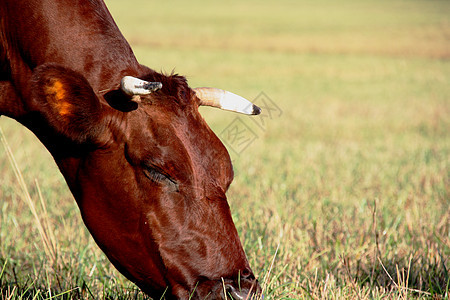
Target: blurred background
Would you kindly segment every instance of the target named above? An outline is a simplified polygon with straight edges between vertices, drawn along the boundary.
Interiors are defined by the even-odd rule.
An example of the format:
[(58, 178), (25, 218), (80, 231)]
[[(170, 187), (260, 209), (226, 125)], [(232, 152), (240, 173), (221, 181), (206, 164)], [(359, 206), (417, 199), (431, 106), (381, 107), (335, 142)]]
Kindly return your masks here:
[[(141, 63), (164, 73), (175, 72), (186, 76), (191, 87), (211, 86), (225, 89), (244, 96), (263, 108), (262, 116), (249, 117), (206, 108), (201, 109), (203, 116), (227, 147), (233, 160), (236, 176), (228, 194), (233, 217), (253, 269), (263, 284), (267, 299), (369, 299), (448, 298), (450, 257), (450, 1), (442, 0), (349, 0), (341, 1), (319, 0), (178, 1), (108, 0), (106, 4)], [(133, 299), (146, 297), (113, 269), (84, 228), (75, 203), (51, 157), (33, 135), (12, 120), (2, 117), (0, 123), (4, 136), (0, 151), (0, 281), (2, 298), (27, 296), (31, 298)], [(38, 213), (38, 223), (25, 200), (27, 192)], [(7, 143), (17, 163), (17, 168), (8, 160)], [(24, 176), (24, 185), (16, 179), (15, 169)], [(44, 233), (38, 232), (39, 222), (43, 223)]]

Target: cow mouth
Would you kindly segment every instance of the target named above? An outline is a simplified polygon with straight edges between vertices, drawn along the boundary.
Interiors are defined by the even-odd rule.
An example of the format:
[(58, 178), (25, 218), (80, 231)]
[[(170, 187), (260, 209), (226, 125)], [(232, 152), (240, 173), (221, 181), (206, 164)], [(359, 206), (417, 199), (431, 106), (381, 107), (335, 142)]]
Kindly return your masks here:
[(226, 299), (231, 300), (258, 300), (263, 299), (261, 292), (261, 288), (257, 280), (253, 278), (249, 279), (243, 279), (241, 278), (239, 282), (237, 280), (223, 279), (214, 282), (211, 287), (209, 283), (209, 288), (206, 290), (201, 286), (198, 287), (197, 294), (199, 299), (218, 300), (222, 300)]
[(242, 288), (242, 286), (237, 288), (233, 285), (232, 284), (226, 285), (224, 291), (225, 291), (227, 295), (224, 299), (228, 299), (230, 298), (236, 300), (256, 300), (263, 299), (263, 296), (261, 294), (261, 289), (257, 281), (255, 280), (251, 283), (250, 287)]

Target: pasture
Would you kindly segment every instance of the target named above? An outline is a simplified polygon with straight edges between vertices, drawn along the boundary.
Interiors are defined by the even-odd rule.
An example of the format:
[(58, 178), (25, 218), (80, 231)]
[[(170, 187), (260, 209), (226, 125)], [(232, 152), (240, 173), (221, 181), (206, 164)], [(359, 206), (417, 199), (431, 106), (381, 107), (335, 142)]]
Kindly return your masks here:
[[(226, 145), (233, 159), (235, 174), (228, 196), (234, 220), (252, 267), (265, 291), (265, 299), (449, 299), (450, 277), (450, 2), (443, 0), (342, 1), (318, 0), (179, 1), (107, 0), (107, 5), (141, 63), (158, 71), (179, 73), (186, 76), (191, 87), (212, 86), (238, 93), (263, 108), (263, 116), (249, 117), (202, 107), (203, 116)], [(0, 176), (0, 299), (148, 299), (139, 290), (116, 271), (95, 244), (84, 226), (75, 202), (50, 155), (32, 134), (11, 119), (1, 116)]]

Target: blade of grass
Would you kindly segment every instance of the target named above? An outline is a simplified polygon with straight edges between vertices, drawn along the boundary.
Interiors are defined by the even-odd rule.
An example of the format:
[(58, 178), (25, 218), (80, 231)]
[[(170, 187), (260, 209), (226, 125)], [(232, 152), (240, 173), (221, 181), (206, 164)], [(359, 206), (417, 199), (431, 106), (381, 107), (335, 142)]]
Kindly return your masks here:
[(55, 256), (55, 259), (57, 259), (57, 248), (56, 239), (49, 221), (50, 218), (48, 217), (49, 215), (47, 209), (41, 190), (39, 183), (37, 179), (35, 179), (35, 183), (38, 193), (38, 197), (40, 201), (41, 206), (43, 210), (43, 217), (44, 215), (43, 221), (43, 225), (46, 233), (48, 233), (49, 237), (49, 247), (50, 245)]
[(56, 254), (53, 247), (48, 235), (45, 230), (39, 217), (36, 209), (22, 174), (4, 134), (3, 130), (0, 127), (0, 138), (5, 149), (9, 160), (22, 191), (24, 200), (28, 206), (34, 217), (35, 222), (43, 244), (46, 255), (51, 261), (53, 264), (56, 260)]
[(8, 260), (6, 258), (5, 261), (3, 265), (2, 269), (0, 273), (0, 279), (1, 279), (5, 270)]
[(48, 300), (60, 297), (73, 291), (80, 289), (80, 287), (75, 287), (75, 288), (68, 290), (64, 292), (60, 293), (56, 295), (54, 295), (45, 299), (46, 300)]
[(274, 262), (277, 256), (281, 242), (281, 239), (280, 239), (277, 246), (276, 250), (272, 259), (271, 264), (269, 268), (268, 272), (264, 278), (263, 282), (264, 282), (261, 295), (264, 295), (265, 290), (268, 288), (268, 282), (270, 274), (274, 264)]

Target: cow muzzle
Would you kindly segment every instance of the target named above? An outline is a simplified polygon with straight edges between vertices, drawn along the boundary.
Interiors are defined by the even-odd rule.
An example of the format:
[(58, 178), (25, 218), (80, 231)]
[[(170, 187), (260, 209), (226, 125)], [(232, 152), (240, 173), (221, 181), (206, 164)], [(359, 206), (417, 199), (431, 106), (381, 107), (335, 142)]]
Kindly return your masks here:
[(254, 278), (240, 278), (239, 283), (238, 280), (224, 279), (215, 282), (212, 287), (210, 287), (206, 293), (202, 293), (199, 289), (199, 299), (218, 300), (226, 300), (224, 299), (233, 300), (259, 300), (263, 299), (261, 292), (261, 288), (257, 280), (253, 277)]
[(259, 300), (264, 298), (261, 294), (261, 288), (257, 280), (242, 280), (240, 285), (236, 286), (234, 283), (230, 284), (230, 283), (224, 285), (224, 290), (227, 296), (223, 299), (246, 300)]

